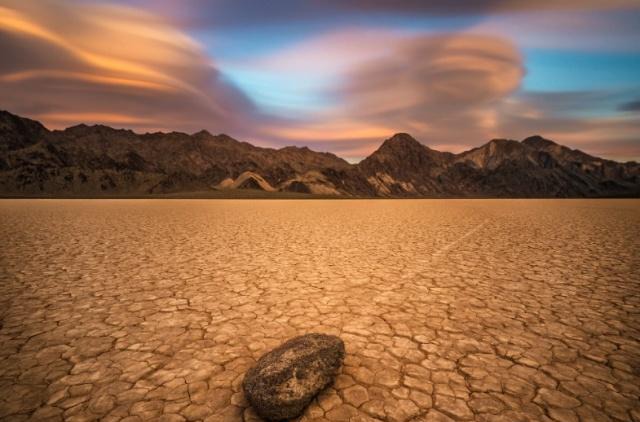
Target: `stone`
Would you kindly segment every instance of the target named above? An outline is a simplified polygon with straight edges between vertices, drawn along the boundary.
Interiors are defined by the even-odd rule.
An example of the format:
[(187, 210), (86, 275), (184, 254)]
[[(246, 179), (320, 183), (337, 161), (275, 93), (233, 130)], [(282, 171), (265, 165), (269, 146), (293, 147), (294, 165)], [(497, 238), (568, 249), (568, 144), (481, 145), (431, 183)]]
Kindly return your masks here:
[(248, 370), (243, 381), (243, 390), (248, 401), (258, 414), (267, 420), (279, 420), (293, 418), (300, 415), (313, 398), (333, 382), (344, 360), (345, 350), (343, 341), (335, 336), (314, 333), (293, 338), (261, 357), (255, 366)]
[[(640, 205), (624, 201), (558, 202), (558, 207), (532, 202), (447, 201), (420, 205), (412, 201), (390, 204), (372, 201), (361, 208), (349, 202), (297, 202), (294, 207), (282, 207), (270, 201), (240, 202), (187, 201), (176, 208), (139, 201), (87, 207), (76, 201), (22, 201), (0, 201), (0, 238), (18, 240), (0, 251), (0, 302), (4, 302), (0, 340), (0, 421), (157, 421), (264, 422), (244, 397), (242, 382), (246, 372), (262, 355), (298, 333), (319, 332), (341, 336), (348, 351), (336, 381), (310, 402), (297, 422), (326, 422), (348, 415), (350, 422), (394, 422), (459, 421), (465, 416), (479, 422), (573, 421), (588, 422), (640, 422), (640, 373), (636, 370), (640, 348), (637, 312), (640, 287), (629, 263), (640, 242), (628, 228), (640, 226)], [(137, 242), (145, 238), (178, 240), (159, 244), (154, 254)], [(521, 349), (520, 357), (508, 358), (496, 349), (499, 344)], [(439, 258), (427, 255), (462, 237)], [(523, 357), (543, 363), (534, 369)], [(398, 226), (413, 228), (398, 236)], [(46, 224), (39, 224), (43, 215), (51, 215)], [(418, 349), (424, 357), (408, 357)]]

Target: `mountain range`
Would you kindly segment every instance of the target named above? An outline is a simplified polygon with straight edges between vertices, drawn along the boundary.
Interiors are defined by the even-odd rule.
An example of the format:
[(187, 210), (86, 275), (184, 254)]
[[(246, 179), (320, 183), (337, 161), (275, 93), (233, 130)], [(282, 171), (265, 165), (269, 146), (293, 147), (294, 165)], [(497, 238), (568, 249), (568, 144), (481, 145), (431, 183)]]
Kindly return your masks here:
[(578, 150), (571, 149), (539, 136), (528, 137), (522, 141), (495, 139), (479, 147), (457, 154), (431, 149), (404, 133), (399, 133), (384, 141), (376, 151), (357, 164), (351, 164), (333, 154), (313, 151), (305, 147), (261, 148), (223, 134), (214, 135), (204, 130), (190, 135), (178, 132), (137, 134), (130, 130), (116, 129), (101, 125), (78, 125), (62, 130), (49, 130), (36, 121), (0, 110), (0, 197), (127, 197), (179, 195), (197, 192), (205, 196), (233, 196), (243, 192), (259, 192), (265, 196), (289, 194), (302, 197), (310, 194), (344, 197), (640, 197), (640, 164), (633, 162), (621, 163), (592, 156)]

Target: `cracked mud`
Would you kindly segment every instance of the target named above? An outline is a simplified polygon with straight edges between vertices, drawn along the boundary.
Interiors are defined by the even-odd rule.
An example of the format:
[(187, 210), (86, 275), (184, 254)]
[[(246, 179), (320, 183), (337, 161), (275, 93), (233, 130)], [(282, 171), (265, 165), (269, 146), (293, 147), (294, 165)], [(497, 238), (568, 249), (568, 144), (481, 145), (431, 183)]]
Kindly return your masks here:
[(640, 421), (640, 200), (528, 200), (268, 201), (2, 200), (0, 208), (0, 420), (137, 421), (258, 421), (243, 395), (241, 383), (246, 370), (263, 354), (291, 337), (314, 331), (341, 336), (348, 352), (336, 383), (311, 402), (301, 421)]

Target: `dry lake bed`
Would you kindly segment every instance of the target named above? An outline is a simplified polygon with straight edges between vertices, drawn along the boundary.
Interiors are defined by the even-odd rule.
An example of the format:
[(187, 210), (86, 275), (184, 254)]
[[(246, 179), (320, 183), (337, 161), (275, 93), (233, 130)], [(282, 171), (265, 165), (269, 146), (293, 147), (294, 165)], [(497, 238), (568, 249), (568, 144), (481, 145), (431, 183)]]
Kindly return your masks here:
[(305, 421), (640, 421), (640, 200), (304, 200), (1, 200), (0, 209), (0, 420), (137, 421), (256, 421), (243, 395), (240, 381), (258, 357), (292, 336), (312, 332), (337, 334), (345, 341), (347, 356), (335, 384), (312, 402), (301, 419)]

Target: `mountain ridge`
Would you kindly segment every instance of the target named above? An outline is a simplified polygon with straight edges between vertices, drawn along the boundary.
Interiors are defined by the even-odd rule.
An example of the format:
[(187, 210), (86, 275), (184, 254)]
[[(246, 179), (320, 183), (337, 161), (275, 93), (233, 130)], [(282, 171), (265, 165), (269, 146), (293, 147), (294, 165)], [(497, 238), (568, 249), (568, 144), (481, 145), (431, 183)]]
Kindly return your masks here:
[(224, 134), (213, 135), (204, 129), (189, 135), (182, 132), (158, 132), (139, 134), (129, 129), (116, 129), (108, 126), (79, 124), (63, 130), (49, 130), (39, 122), (0, 110), (0, 196), (116, 197), (176, 194), (194, 192), (228, 192), (246, 189), (260, 191), (344, 197), (593, 197), (640, 196), (640, 164), (633, 162), (620, 163), (592, 156), (556, 143), (539, 135), (530, 136), (522, 140), (494, 139), (478, 147), (457, 154), (433, 150), (406, 133), (397, 133), (383, 142), (378, 149), (357, 164), (351, 164), (332, 153), (314, 151), (306, 147), (288, 146), (277, 149), (259, 147)]

